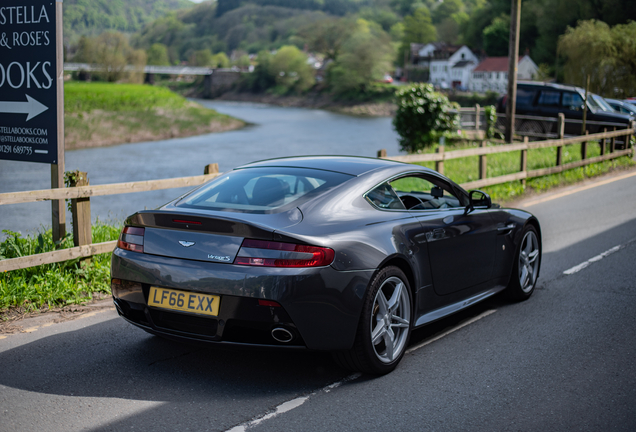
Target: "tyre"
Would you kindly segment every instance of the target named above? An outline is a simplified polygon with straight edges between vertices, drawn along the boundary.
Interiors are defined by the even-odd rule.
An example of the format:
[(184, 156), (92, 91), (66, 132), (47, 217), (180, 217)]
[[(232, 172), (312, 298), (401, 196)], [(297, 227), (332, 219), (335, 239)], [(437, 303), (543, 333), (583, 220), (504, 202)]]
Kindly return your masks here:
[(537, 232), (533, 226), (529, 225), (524, 228), (521, 241), (516, 252), (511, 278), (508, 286), (506, 292), (508, 298), (519, 301), (525, 300), (531, 296), (535, 287), (540, 267), (541, 255), (541, 249)]
[(388, 266), (379, 271), (373, 280), (365, 296), (363, 307), (353, 348), (347, 351), (334, 353), (334, 358), (339, 365), (347, 369), (373, 374), (385, 374), (393, 371), (402, 358), (407, 347), (411, 328), (412, 304), (411, 291), (406, 276), (398, 267)]

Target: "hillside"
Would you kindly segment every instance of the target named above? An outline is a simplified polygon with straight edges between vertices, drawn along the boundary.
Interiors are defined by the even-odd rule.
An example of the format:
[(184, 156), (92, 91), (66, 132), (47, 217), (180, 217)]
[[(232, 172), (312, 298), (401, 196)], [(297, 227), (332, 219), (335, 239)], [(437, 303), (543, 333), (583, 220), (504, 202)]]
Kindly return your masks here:
[(92, 36), (97, 35), (106, 30), (115, 30), (128, 33), (136, 32), (146, 24), (166, 15), (170, 11), (191, 7), (193, 3), (189, 0), (65, 0), (63, 4), (64, 16), (64, 33), (65, 41), (73, 43), (82, 35)]

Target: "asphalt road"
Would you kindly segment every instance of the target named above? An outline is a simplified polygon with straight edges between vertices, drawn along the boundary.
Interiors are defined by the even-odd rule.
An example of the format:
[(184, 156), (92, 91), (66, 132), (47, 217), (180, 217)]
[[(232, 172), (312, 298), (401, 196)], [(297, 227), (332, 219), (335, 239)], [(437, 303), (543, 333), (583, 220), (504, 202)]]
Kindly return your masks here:
[[(544, 244), (543, 264), (537, 290), (530, 300), (515, 304), (495, 298), (413, 333), (410, 351), (395, 372), (381, 378), (353, 375), (334, 366), (328, 354), (244, 350), (219, 350), (171, 343), (149, 335), (129, 325), (110, 310), (72, 321), (50, 325), (0, 339), (0, 431), (98, 431), (107, 430), (200, 431), (331, 431), (335, 430), (448, 431), (636, 431), (636, 337), (636, 175), (570, 189), (519, 205), (535, 213), (542, 224)], [(588, 266), (568, 275), (563, 272), (584, 263)]]

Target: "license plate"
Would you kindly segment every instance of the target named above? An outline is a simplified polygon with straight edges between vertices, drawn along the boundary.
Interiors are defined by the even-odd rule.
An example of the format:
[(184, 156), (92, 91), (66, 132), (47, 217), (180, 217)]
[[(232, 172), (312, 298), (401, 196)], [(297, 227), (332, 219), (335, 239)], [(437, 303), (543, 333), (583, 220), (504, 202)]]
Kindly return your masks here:
[(152, 286), (150, 290), (148, 305), (164, 309), (174, 310), (214, 316), (217, 316), (220, 303), (220, 296), (182, 291), (157, 287)]

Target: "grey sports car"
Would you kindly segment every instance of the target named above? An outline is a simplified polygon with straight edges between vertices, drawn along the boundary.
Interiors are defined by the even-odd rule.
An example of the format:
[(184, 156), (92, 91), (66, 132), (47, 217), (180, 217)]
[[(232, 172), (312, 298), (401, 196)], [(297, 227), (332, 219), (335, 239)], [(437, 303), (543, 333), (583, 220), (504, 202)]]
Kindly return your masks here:
[(337, 362), (346, 368), (377, 374), (392, 372), (403, 356), (412, 330), (465, 308), (503, 291), (512, 299), (523, 300), (531, 296), (539, 275), (541, 256), (541, 232), (538, 220), (528, 212), (495, 206), (488, 195), (480, 191), (467, 192), (437, 172), (420, 166), (378, 159), (355, 157), (316, 156), (275, 159), (243, 165), (155, 210), (140, 211), (127, 218), (112, 260), (112, 292), (118, 313), (129, 322), (149, 332), (169, 339), (332, 351)]

